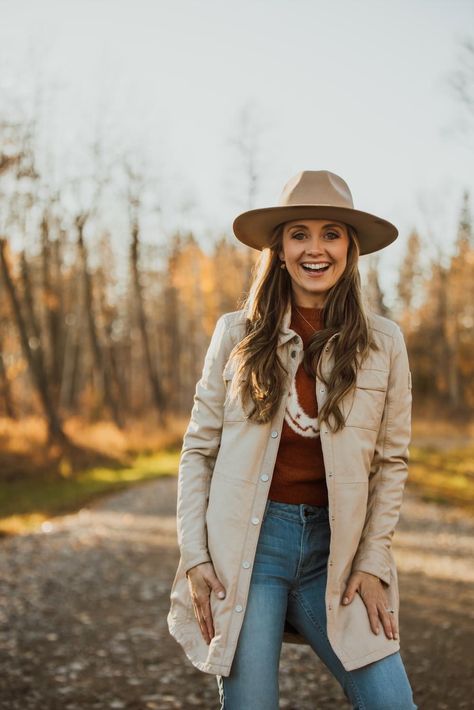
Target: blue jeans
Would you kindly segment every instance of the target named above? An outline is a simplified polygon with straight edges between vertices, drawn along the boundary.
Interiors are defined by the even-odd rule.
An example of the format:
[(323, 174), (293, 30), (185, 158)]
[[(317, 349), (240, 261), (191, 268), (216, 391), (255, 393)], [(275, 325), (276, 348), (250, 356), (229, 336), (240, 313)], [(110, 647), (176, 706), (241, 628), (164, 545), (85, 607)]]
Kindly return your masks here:
[(315, 652), (340, 684), (353, 708), (360, 710), (416, 710), (410, 685), (399, 651), (352, 671), (346, 671), (330, 645), (326, 632), (325, 594), (330, 537), (328, 508), (302, 504), (282, 503), (268, 499), (257, 548), (244, 619), (229, 677), (216, 675), (222, 710), (277, 710), (279, 706), (279, 665), (285, 618), (306, 638)]

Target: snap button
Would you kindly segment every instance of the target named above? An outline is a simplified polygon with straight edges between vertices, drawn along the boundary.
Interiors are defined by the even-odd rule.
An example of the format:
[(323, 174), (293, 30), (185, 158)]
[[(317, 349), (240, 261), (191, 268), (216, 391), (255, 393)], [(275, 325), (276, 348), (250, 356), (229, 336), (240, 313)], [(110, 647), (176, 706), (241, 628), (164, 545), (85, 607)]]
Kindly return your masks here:
[(271, 436), (272, 438), (276, 438), (278, 436), (278, 432), (275, 430), (271, 432)]
[(243, 568), (248, 569), (250, 566), (250, 562), (246, 561), (244, 561), (242, 565)]
[(242, 604), (241, 606), (240, 604), (236, 606), (235, 609), (236, 612), (242, 612), (243, 610)]
[(257, 525), (259, 522), (259, 518), (257, 517), (253, 517), (251, 521), (253, 523), (251, 524)]
[(264, 474), (260, 477), (262, 481), (267, 481), (269, 480), (269, 476), (266, 474)]

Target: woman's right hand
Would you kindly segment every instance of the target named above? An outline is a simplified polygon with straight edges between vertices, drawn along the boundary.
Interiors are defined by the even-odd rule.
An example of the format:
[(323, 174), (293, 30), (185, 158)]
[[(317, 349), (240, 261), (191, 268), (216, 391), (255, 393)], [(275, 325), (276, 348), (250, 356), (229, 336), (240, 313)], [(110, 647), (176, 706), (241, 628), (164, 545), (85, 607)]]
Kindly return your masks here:
[(215, 573), (212, 562), (206, 562), (197, 565), (191, 568), (186, 572), (195, 614), (199, 624), (203, 638), (208, 645), (214, 635), (214, 631), (210, 600), (211, 590), (221, 599), (225, 598), (225, 589)]

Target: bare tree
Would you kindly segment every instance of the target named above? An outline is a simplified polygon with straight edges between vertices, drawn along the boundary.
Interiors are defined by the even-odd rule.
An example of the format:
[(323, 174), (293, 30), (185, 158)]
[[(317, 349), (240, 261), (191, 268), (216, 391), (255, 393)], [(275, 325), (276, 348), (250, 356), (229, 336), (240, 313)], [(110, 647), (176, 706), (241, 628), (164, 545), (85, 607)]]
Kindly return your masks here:
[[(263, 126), (258, 119), (256, 106), (248, 101), (241, 110), (239, 114), (236, 134), (230, 141), (230, 145), (236, 149), (237, 155), (237, 173), (242, 175), (244, 187), (244, 209), (250, 210), (255, 208), (256, 198), (259, 192), (262, 172), (261, 141), (263, 130)], [(255, 252), (249, 246), (246, 250), (246, 264), (247, 278), (246, 289), (249, 285), (252, 271), (255, 262)]]
[(24, 356), (28, 363), (31, 374), (41, 400), (48, 424), (49, 441), (67, 445), (69, 441), (64, 432), (61, 421), (51, 398), (41, 349), (36, 338), (29, 338), (27, 325), (23, 317), (19, 298), (7, 252), (8, 247), (6, 238), (0, 238), (0, 264), (3, 277), (10, 300), (12, 311), (17, 328)]
[(8, 374), (7, 368), (4, 361), (4, 345), (2, 335), (2, 329), (0, 325), (0, 388), (4, 404), (4, 408), (6, 416), (12, 419), (17, 419), (17, 416), (13, 400), (10, 381)]
[(380, 260), (378, 255), (370, 255), (369, 260), (367, 276), (367, 285), (365, 291), (365, 299), (370, 309), (379, 314), (385, 316), (389, 316), (389, 310), (384, 301), (384, 295), (379, 280), (379, 264)]
[(119, 428), (124, 428), (124, 421), (113, 390), (111, 376), (110, 372), (104, 357), (103, 348), (99, 338), (98, 329), (96, 324), (93, 294), (92, 279), (89, 270), (87, 248), (84, 239), (84, 226), (90, 214), (83, 212), (76, 216), (77, 241), (77, 245), (81, 266), (82, 275), (85, 318), (87, 324), (90, 343), (94, 359), (95, 365), (103, 383), (103, 389), (105, 402), (110, 411), (115, 422)]
[[(462, 112), (459, 117), (459, 122), (455, 131), (461, 136), (468, 136), (472, 134), (474, 130), (474, 37), (465, 37), (460, 46), (458, 64), (455, 70), (449, 73), (446, 79), (446, 84), (449, 92), (456, 102), (461, 108)], [(474, 144), (464, 143), (465, 146), (474, 150)]]
[(158, 374), (154, 364), (148, 330), (143, 291), (140, 272), (140, 224), (139, 217), (141, 205), (141, 200), (140, 196), (143, 189), (143, 179), (132, 167), (129, 162), (125, 162), (125, 169), (128, 179), (128, 201), (131, 236), (130, 251), (130, 269), (133, 291), (134, 308), (140, 333), (147, 374), (153, 401), (161, 425), (165, 424), (166, 401)]

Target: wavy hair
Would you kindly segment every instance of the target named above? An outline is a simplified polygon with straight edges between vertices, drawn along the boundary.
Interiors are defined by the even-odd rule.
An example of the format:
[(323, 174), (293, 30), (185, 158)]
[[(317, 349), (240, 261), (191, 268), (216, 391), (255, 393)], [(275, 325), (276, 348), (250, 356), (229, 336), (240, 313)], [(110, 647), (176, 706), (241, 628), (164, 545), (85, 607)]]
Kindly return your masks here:
[[(281, 269), (278, 253), (282, 249), (284, 222), (274, 230), (268, 247), (263, 249), (252, 270), (251, 283), (248, 294), (239, 304), (246, 314), (245, 336), (234, 349), (232, 354), (237, 360), (236, 374), (231, 383), (229, 397), (240, 397), (244, 409), (254, 408), (246, 415), (249, 421), (262, 424), (271, 420), (276, 413), (287, 384), (288, 372), (280, 358), (277, 349), (281, 323), (288, 304), (293, 301), (290, 276), (286, 269)], [(345, 423), (339, 404), (355, 385), (358, 367), (358, 349), (361, 363), (372, 349), (378, 349), (371, 336), (369, 325), (362, 298), (358, 262), (360, 251), (356, 230), (350, 225), (345, 224), (349, 235), (349, 243), (345, 270), (327, 294), (322, 311), (322, 329), (312, 335), (304, 354), (303, 365), (307, 373), (314, 377), (318, 368), (318, 376), (326, 386), (329, 395), (317, 415), (320, 423), (325, 422), (334, 431), (342, 429)], [(320, 356), (328, 338), (338, 333), (334, 340), (334, 365), (327, 381), (320, 370)]]

